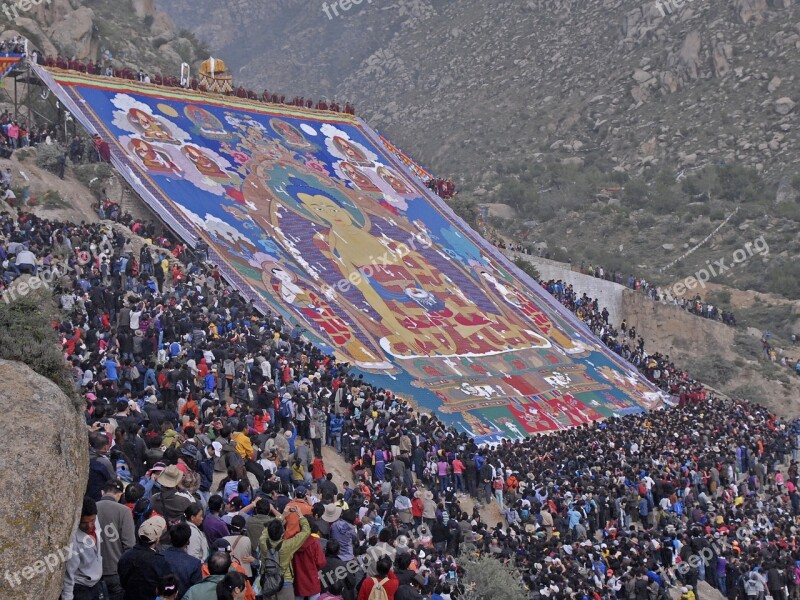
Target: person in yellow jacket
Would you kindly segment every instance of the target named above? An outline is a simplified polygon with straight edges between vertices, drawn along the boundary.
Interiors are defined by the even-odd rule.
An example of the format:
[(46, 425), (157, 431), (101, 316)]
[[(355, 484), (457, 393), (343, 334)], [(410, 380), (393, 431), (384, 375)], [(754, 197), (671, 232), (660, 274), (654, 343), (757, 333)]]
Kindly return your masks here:
[[(300, 532), (288, 539), (283, 539), (284, 533), (284, 524), (278, 520), (270, 521), (260, 537), (259, 546), (262, 557), (266, 557), (270, 549), (277, 550), (280, 564), (284, 578), (284, 588), (275, 596), (276, 600), (294, 600), (294, 572), (292, 564), (292, 558), (310, 535), (311, 531), (308, 520), (299, 513)], [(290, 512), (299, 512), (298, 507), (292, 506), (286, 509)]]
[(254, 460), (255, 458), (254, 450), (250, 439), (247, 433), (249, 427), (246, 420), (242, 420), (240, 431), (234, 432), (231, 436), (231, 441), (234, 443), (237, 454), (244, 460)]
[(292, 473), (292, 480), (295, 487), (299, 486), (304, 484), (305, 479), (306, 471), (301, 459), (296, 459), (292, 465), (291, 469)]
[(695, 600), (696, 597), (691, 587), (687, 586), (683, 586), (681, 590), (680, 600)]

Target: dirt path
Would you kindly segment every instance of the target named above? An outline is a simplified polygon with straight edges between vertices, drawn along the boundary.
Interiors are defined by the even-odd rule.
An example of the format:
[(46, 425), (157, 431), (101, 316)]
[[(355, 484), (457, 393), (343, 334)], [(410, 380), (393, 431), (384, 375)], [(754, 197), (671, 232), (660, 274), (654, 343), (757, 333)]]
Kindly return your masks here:
[[(341, 491), (343, 481), (348, 481), (352, 485), (354, 478), (351, 466), (345, 461), (343, 457), (332, 448), (328, 447), (323, 447), (323, 458), (327, 471), (333, 474), (333, 481)], [(482, 520), (492, 526), (503, 520), (499, 512), (497, 502), (493, 502), (489, 505), (480, 507), (480, 512)], [(461, 508), (469, 514), (471, 514), (475, 503), (474, 499), (468, 495), (460, 495), (459, 500)]]
[[(324, 446), (323, 451), (323, 458), (326, 470), (333, 474), (333, 481), (340, 491), (343, 487), (343, 482), (348, 481), (352, 487), (354, 476), (351, 466), (345, 461), (343, 456), (336, 452), (334, 448)], [(504, 520), (500, 515), (497, 503), (493, 502), (488, 506), (481, 506), (480, 511), (482, 520), (492, 526)], [(471, 515), (476, 500), (467, 495), (460, 495), (459, 500), (462, 509)], [(212, 488), (212, 495), (216, 491), (225, 474), (215, 472)]]

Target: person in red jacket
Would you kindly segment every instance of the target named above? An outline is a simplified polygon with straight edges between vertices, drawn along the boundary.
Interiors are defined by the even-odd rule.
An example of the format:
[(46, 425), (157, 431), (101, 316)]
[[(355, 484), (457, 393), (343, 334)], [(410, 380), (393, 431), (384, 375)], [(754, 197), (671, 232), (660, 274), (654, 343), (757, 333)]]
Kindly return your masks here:
[(392, 559), (387, 555), (383, 555), (377, 562), (376, 567), (377, 577), (369, 577), (363, 580), (358, 596), (358, 600), (368, 600), (371, 592), (375, 585), (381, 585), (386, 592), (388, 600), (394, 600), (395, 593), (399, 586), (399, 581), (392, 570)]
[(311, 468), (312, 476), (317, 485), (318, 489), (320, 484), (325, 478), (327, 474), (322, 457), (318, 455), (314, 458)]
[(321, 584), (318, 571), (326, 565), (326, 559), (319, 540), (318, 528), (311, 520), (310, 525), (312, 533), (303, 543), (292, 558), (292, 566), (295, 574), (294, 587), (295, 596), (300, 598), (315, 597), (321, 593)]
[(412, 516), (416, 525), (420, 525), (422, 522), (422, 518), (424, 507), (424, 503), (422, 499), (420, 491), (415, 491), (414, 496), (412, 502)]

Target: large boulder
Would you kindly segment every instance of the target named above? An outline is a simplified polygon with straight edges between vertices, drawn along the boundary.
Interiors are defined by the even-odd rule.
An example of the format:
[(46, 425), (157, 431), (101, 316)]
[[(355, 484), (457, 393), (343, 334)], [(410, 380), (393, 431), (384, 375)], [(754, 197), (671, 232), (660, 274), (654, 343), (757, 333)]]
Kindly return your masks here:
[(94, 11), (88, 7), (82, 7), (66, 14), (63, 19), (53, 24), (47, 31), (52, 42), (69, 58), (75, 57), (79, 60), (86, 60), (93, 59), (96, 55), (96, 43), (94, 37), (95, 30)]
[(0, 378), (3, 382), (3, 390), (0, 396), (0, 428), (3, 432), (3, 450), (0, 454), (0, 571), (0, 597), (4, 600), (58, 600), (61, 591), (67, 547), (78, 521), (88, 473), (87, 431), (82, 417), (76, 410), (71, 400), (51, 381), (36, 373), (25, 364), (0, 359)]

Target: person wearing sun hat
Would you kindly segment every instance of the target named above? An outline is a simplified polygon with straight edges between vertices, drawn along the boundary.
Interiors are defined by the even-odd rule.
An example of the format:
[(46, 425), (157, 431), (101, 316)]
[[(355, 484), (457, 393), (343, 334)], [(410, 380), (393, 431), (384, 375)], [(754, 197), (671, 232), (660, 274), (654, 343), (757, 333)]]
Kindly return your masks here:
[[(179, 521), (183, 516), (186, 509), (196, 501), (189, 493), (177, 491), (177, 487), (184, 477), (182, 471), (175, 465), (169, 465), (158, 475), (156, 482), (160, 488), (159, 492), (151, 496), (151, 506), (156, 513), (164, 517), (170, 523)], [(166, 534), (162, 541), (167, 542)]]
[(159, 550), (160, 541), (167, 531), (167, 521), (162, 517), (157, 515), (149, 518), (140, 525), (137, 533), (138, 543), (121, 556), (118, 565), (118, 570), (121, 584), (125, 592), (125, 598), (133, 598), (145, 600), (153, 600), (155, 596), (155, 591), (161, 578), (169, 574), (171, 569), (165, 557)]
[(324, 506), (324, 511), (322, 518), (326, 523), (333, 524), (342, 516), (343, 508), (335, 504), (328, 504)]

